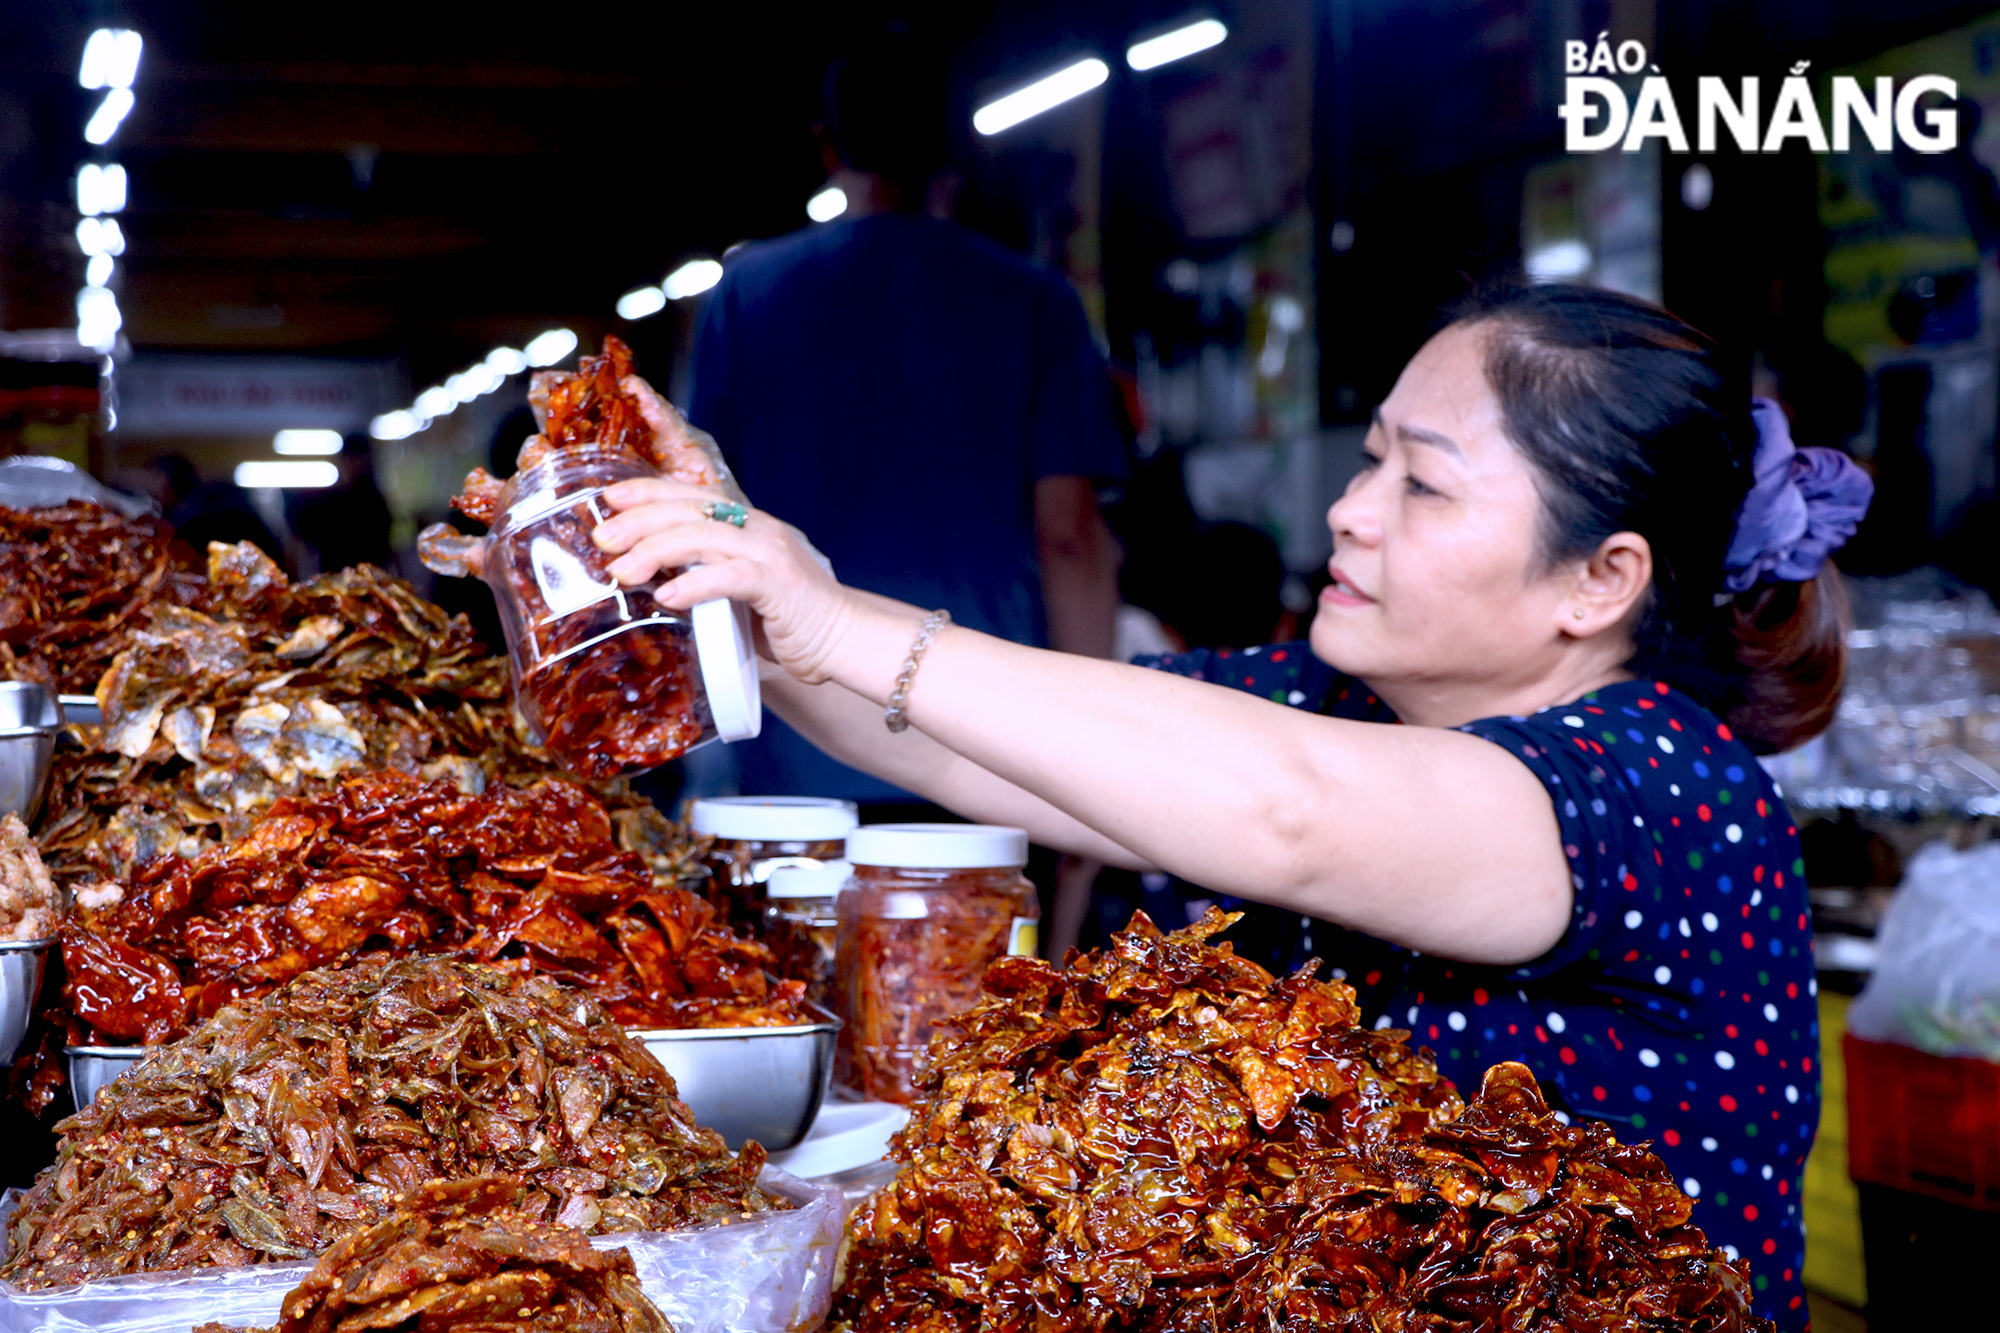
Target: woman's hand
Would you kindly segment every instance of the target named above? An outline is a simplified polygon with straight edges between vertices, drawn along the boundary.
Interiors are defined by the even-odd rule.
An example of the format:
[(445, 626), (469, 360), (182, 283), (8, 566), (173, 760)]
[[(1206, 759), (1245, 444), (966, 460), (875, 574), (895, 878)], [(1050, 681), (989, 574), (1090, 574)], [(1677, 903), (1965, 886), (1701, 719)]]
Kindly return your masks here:
[(638, 585), (669, 571), (681, 571), (656, 592), (656, 601), (681, 611), (699, 602), (725, 597), (747, 604), (760, 618), (763, 637), (774, 660), (796, 678), (813, 684), (827, 679), (829, 657), (855, 611), (855, 595), (840, 585), (800, 531), (767, 512), (751, 509), (742, 528), (705, 516), (704, 506), (730, 502), (718, 491), (671, 480), (646, 478), (618, 482), (603, 493), (615, 513), (594, 530), (597, 547), (616, 556), (608, 570), (625, 585)]

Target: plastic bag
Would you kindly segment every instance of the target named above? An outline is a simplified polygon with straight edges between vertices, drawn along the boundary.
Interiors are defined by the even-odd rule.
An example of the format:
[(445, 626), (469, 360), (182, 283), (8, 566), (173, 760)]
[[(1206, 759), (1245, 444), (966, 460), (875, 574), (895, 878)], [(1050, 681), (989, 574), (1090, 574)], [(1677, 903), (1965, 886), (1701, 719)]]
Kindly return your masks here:
[(1889, 903), (1877, 935), (1877, 966), (1867, 985), (1848, 1010), (1848, 1030), (1863, 1040), (1894, 1043), (1945, 1056), (1971, 1056), (2000, 1062), (2000, 842), (1989, 842), (1963, 853), (1938, 843), (1928, 846), (1910, 862), (1905, 879)]
[[(834, 1266), (847, 1207), (839, 1190), (805, 1182), (768, 1167), (759, 1183), (799, 1204), (796, 1209), (687, 1231), (614, 1234), (590, 1238), (595, 1247), (629, 1249), (645, 1291), (680, 1333), (781, 1333), (818, 1327), (831, 1305)], [(28, 1291), (0, 1282), (0, 1333), (83, 1333), (186, 1333), (206, 1322), (267, 1328), (278, 1321), (283, 1299), (312, 1269), (311, 1262), (131, 1275), (68, 1287)], [(19, 1193), (12, 1190), (0, 1208), (0, 1235), (10, 1218)]]

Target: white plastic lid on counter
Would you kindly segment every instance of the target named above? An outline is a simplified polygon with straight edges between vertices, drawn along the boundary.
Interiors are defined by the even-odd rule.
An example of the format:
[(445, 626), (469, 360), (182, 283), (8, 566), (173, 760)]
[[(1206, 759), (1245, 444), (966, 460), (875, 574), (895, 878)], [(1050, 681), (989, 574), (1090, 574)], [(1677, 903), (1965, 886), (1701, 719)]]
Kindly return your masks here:
[(774, 842), (808, 842), (841, 840), (859, 825), (855, 804), (845, 800), (798, 796), (703, 797), (694, 801), (689, 823), (694, 833), (732, 840)]
[(880, 867), (933, 869), (1014, 868), (1025, 866), (1028, 858), (1028, 838), (1024, 829), (989, 825), (933, 823), (879, 824), (858, 828), (847, 836), (846, 857), (853, 864)]
[(830, 898), (837, 896), (852, 871), (852, 865), (843, 859), (816, 864), (787, 864), (773, 868), (765, 882), (765, 895), (772, 899)]

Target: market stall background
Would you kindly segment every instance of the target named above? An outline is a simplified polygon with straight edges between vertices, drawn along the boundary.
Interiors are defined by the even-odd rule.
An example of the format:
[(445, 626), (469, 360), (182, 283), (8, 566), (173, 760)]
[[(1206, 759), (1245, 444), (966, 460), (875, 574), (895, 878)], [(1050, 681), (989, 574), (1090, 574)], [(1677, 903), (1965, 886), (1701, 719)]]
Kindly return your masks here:
[[(515, 17), (469, 6), (347, 6), (336, 19), (241, 3), (57, 3), (0, 13), (0, 440), (0, 453), (57, 454), (181, 509), (186, 532), (261, 539), (294, 575), (381, 562), (453, 608), (483, 613), (475, 589), (429, 578), (412, 549), (464, 477), (524, 436), (526, 371), (618, 334), (671, 397), (682, 387), (701, 295), (733, 247), (836, 217), (811, 135), (821, 71), (832, 55), (896, 19), (938, 44), (960, 111), (958, 217), (1070, 278), (1127, 393), (1135, 474), (1110, 511), (1128, 550), (1123, 593), (1192, 644), (1246, 644), (1296, 627), (1327, 549), (1322, 513), (1353, 467), (1363, 423), (1444, 302), (1492, 274), (1579, 278), (1658, 298), (1720, 339), (1745, 382), (1785, 399), (1801, 443), (1839, 445), (1874, 464), (1883, 499), (1842, 564), (1866, 579), (1849, 706), (1828, 738), (1780, 762), (1804, 823), (1826, 976), (1822, 1023), (1835, 1049), (1885, 901), (1926, 839), (1982, 840), (2000, 804), (2000, 629), (1990, 611), (2000, 365), (1998, 24), (1984, 5), (1793, 0), (1479, 0), (1442, 6), (1394, 0), (735, 7), (599, 5), (587, 16)], [(1986, 117), (1964, 152), (1926, 163), (1906, 153), (1563, 154), (1562, 43), (1602, 33), (1644, 42), (1678, 90), (1702, 76), (1950, 73)], [(1996, 1198), (1912, 1179), (1867, 1182), (1868, 1212), (1847, 1180), (1839, 1059), (1829, 1059), (1828, 1114), (1807, 1200), (1821, 1328), (1864, 1306), (1887, 1329), (1937, 1260), (1895, 1236), (1993, 1237)], [(975, 132), (973, 109), (1086, 58), (1105, 62), (1102, 84), (1002, 133)], [(1135, 68), (1128, 47), (1206, 19), (1228, 39), (1157, 67)], [(1246, 528), (1276, 562), (1189, 568), (1185, 552)], [(1086, 939), (1120, 923), (1151, 886), (1105, 883)], [(138, 33), (144, 50), (121, 76), (115, 44), (93, 74), (84, 53), (97, 30)], [(325, 487), (235, 486), (245, 483), (315, 476)]]

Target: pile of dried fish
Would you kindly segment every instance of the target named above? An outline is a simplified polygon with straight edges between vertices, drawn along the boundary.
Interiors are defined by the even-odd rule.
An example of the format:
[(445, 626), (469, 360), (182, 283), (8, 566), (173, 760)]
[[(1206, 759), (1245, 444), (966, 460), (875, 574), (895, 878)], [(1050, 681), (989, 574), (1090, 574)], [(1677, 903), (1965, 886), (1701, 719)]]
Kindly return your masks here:
[(131, 619), (128, 644), (94, 686), (105, 720), (86, 750), (60, 752), (38, 838), (58, 882), (123, 877), (158, 854), (192, 855), (214, 837), (238, 837), (273, 800), (355, 770), (383, 769), (450, 778), (472, 791), (489, 778), (552, 772), (555, 765), (518, 734), (507, 698), (504, 661), (489, 654), (464, 621), (421, 599), (409, 585), (365, 565), (293, 585), (256, 546), (212, 546), (203, 610), (163, 600), (151, 601)]
[(987, 971), (987, 997), (935, 1038), (912, 1118), (891, 1152), (904, 1171), (856, 1215), (835, 1324), (858, 1333), (1061, 1333), (1114, 1329), (1190, 1333), (1238, 1330), (1653, 1329), (1661, 1333), (1731, 1333), (1771, 1327), (1749, 1313), (1746, 1280), (1687, 1221), (1691, 1206), (1650, 1152), (1617, 1144), (1602, 1127), (1568, 1128), (1552, 1118), (1525, 1068), (1500, 1065), (1470, 1109), (1403, 1032), (1362, 1029), (1350, 988), (1298, 974), (1281, 980), (1208, 940), (1235, 919), (1212, 911), (1202, 923), (1165, 937), (1142, 915), (1104, 951), (1075, 958), (1062, 972), (1029, 958), (1002, 958)]
[[(596, 1250), (576, 1228), (531, 1220), (518, 1211), (526, 1191), (518, 1177), (487, 1177), (430, 1184), (397, 1201), (397, 1213), (335, 1243), (284, 1302), (280, 1322), (267, 1333), (332, 1333), (337, 1330), (489, 1333), (501, 1329), (555, 1333), (674, 1333), (671, 1325), (643, 1291), (627, 1249)], [(194, 1333), (266, 1333), (208, 1324)]]
[(63, 933), (64, 1015), (76, 1042), (167, 1041), (226, 1006), (267, 993), (300, 973), (360, 952), (442, 953), (539, 972), (588, 989), (616, 1020), (635, 1027), (786, 1025), (811, 1021), (800, 1006), (804, 983), (769, 981), (769, 948), (712, 925), (713, 910), (703, 897), (670, 884), (658, 885), (643, 859), (618, 847), (611, 815), (593, 795), (568, 781), (547, 778), (523, 789), (496, 782), (470, 796), (448, 781), (425, 782), (385, 770), (281, 800), (241, 838), (188, 860), (165, 856), (141, 868), (129, 882), (83, 885)]
[(174, 569), (169, 550), (173, 530), (159, 519), (131, 517), (79, 500), (59, 507), (23, 511), (0, 506), (0, 678), (35, 681), (63, 693), (90, 693), (114, 656), (129, 644), (134, 618), (154, 600), (196, 604), (202, 599), (200, 578)]
[(444, 959), (375, 959), (305, 974), (257, 1004), (226, 1008), (185, 1039), (150, 1055), (59, 1126), (60, 1150), (13, 1214), (1, 1277), (32, 1289), (122, 1274), (306, 1257), (391, 1214), (397, 1197), (432, 1181), (491, 1175), (521, 1177), (518, 1213), (595, 1233), (672, 1229), (791, 1206), (754, 1184), (765, 1154), (754, 1143), (732, 1158), (719, 1135), (696, 1125), (660, 1064), (591, 1000), (544, 977)]
[(32, 840), (19, 816), (11, 812), (0, 818), (0, 941), (46, 940), (56, 935), (61, 900)]

